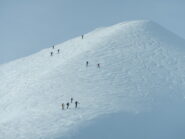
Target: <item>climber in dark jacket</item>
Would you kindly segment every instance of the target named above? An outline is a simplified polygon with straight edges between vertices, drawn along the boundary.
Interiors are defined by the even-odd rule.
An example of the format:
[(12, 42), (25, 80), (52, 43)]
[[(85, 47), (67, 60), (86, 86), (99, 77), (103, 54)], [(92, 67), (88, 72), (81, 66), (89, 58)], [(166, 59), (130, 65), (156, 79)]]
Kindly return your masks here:
[(87, 60), (86, 63), (86, 67), (88, 67), (89, 62)]
[(78, 104), (81, 104), (77, 101), (75, 101), (75, 108), (77, 108)]
[(73, 98), (71, 98), (71, 103), (73, 103)]
[(67, 105), (67, 110), (69, 107), (69, 102), (65, 105)]
[(51, 51), (50, 56), (53, 56), (53, 52), (52, 53)]

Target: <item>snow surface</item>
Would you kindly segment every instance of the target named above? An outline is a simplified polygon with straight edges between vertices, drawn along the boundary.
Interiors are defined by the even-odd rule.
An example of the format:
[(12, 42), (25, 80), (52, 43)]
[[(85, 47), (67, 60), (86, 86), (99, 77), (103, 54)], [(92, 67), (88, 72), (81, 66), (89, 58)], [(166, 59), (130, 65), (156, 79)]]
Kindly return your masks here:
[[(94, 31), (84, 35), (83, 41), (80, 36), (56, 46), (54, 50), (52, 48), (48, 48), (30, 56), (16, 60), (6, 64), (0, 65), (0, 139), (68, 139), (72, 138), (77, 139), (111, 139), (115, 138), (136, 139), (185, 139), (185, 119), (184, 104), (185, 92), (185, 40), (151, 21), (144, 20), (125, 22), (109, 27), (100, 28)], [(69, 110), (61, 110), (61, 104), (69, 102), (71, 97), (80, 102), (79, 108), (75, 109), (72, 103)], [(89, 61), (89, 67), (85, 66), (86, 61)], [(54, 55), (50, 56), (50, 51), (54, 51)], [(100, 68), (97, 68), (97, 63), (100, 63)], [(57, 53), (57, 49), (60, 49), (60, 54)]]

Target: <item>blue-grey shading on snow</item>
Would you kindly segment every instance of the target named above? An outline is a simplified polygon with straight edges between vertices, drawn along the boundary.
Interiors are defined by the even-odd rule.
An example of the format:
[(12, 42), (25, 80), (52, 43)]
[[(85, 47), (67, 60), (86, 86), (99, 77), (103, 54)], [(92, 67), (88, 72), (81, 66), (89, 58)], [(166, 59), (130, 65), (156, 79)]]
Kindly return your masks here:
[[(115, 25), (109, 27), (99, 28), (87, 34), (82, 39), (80, 35), (73, 39), (55, 46), (55, 48), (48, 48), (27, 57), (22, 58), (0, 66), (0, 138), (7, 139), (44, 139), (87, 138), (88, 133), (93, 137), (106, 137), (107, 131), (111, 131), (113, 136), (118, 131), (123, 132), (118, 134), (117, 138), (129, 137), (127, 139), (138, 138), (129, 134), (131, 131), (142, 138), (147, 137), (164, 139), (164, 137), (169, 137), (168, 133), (175, 138), (181, 139), (185, 138), (183, 121), (185, 121), (184, 114), (180, 106), (184, 106), (185, 88), (185, 40), (151, 21), (145, 20), (125, 22)], [(81, 102), (77, 110), (74, 105), (67, 110), (62, 110), (61, 104), (70, 100), (70, 96)], [(122, 124), (124, 120), (130, 132), (123, 131), (126, 127), (126, 125), (116, 127), (113, 122)], [(113, 126), (110, 130), (108, 122), (110, 120)], [(156, 125), (156, 123), (168, 124), (170, 126)], [(99, 134), (96, 136), (91, 134), (94, 132)], [(105, 121), (108, 126), (103, 127)], [(100, 69), (96, 66), (100, 63)], [(85, 65), (88, 60), (88, 67)], [(61, 53), (56, 52), (60, 49)], [(142, 129), (146, 130), (146, 134)], [(112, 138), (111, 134), (107, 134)], [(152, 126), (147, 128), (150, 124)], [(53, 52), (52, 56), (49, 55)], [(161, 131), (164, 131), (163, 135)], [(134, 127), (139, 126), (140, 128)]]

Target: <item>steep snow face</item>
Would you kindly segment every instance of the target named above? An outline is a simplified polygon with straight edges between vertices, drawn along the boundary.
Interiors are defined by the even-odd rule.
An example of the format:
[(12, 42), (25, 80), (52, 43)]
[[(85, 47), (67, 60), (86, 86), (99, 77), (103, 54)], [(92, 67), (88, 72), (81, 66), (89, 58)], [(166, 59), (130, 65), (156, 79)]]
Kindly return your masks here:
[[(83, 40), (80, 36), (56, 46), (55, 49), (49, 48), (35, 54), (0, 66), (0, 114), (0, 138), (9, 139), (40, 139), (71, 138), (69, 134), (75, 134), (79, 126), (82, 128), (87, 121), (97, 121), (93, 120), (108, 114), (123, 113), (130, 113), (135, 115), (160, 109), (172, 104), (174, 108), (177, 101), (184, 101), (185, 83), (185, 55), (185, 41), (157, 24), (150, 21), (134, 21), (121, 23), (113, 26), (99, 29), (84, 35)], [(61, 104), (69, 102), (71, 97), (80, 102), (80, 108), (74, 109), (74, 103), (70, 104), (69, 110), (61, 110)], [(88, 67), (85, 66), (87, 60), (89, 63)], [(59, 48), (61, 53), (56, 53)], [(50, 56), (50, 52), (53, 52), (53, 56)], [(100, 68), (96, 67), (99, 62)], [(106, 131), (101, 133), (105, 134)]]

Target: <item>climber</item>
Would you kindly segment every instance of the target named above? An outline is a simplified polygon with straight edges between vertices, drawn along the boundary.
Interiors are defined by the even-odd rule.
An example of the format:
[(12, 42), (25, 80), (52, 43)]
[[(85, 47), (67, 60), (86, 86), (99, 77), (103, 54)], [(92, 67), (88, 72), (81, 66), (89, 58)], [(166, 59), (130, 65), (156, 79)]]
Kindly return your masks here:
[(71, 103), (73, 103), (73, 98), (71, 98)]
[(60, 49), (56, 50), (59, 52), (57, 53), (60, 53)]
[(55, 46), (53, 44), (52, 48), (54, 49)]
[(51, 52), (50, 55), (53, 56), (53, 52)]
[(100, 68), (100, 64), (98, 62), (97, 67)]
[(65, 104), (63, 102), (62, 104), (62, 110), (66, 109), (65, 108)]
[(81, 36), (83, 40), (84, 36), (84, 35)]
[(87, 60), (86, 63), (86, 67), (88, 67), (89, 62)]
[(75, 101), (75, 108), (77, 108), (78, 104), (81, 104), (77, 101)]
[(66, 103), (67, 106), (67, 110), (69, 107), (69, 102), (67, 102), (67, 105)]

